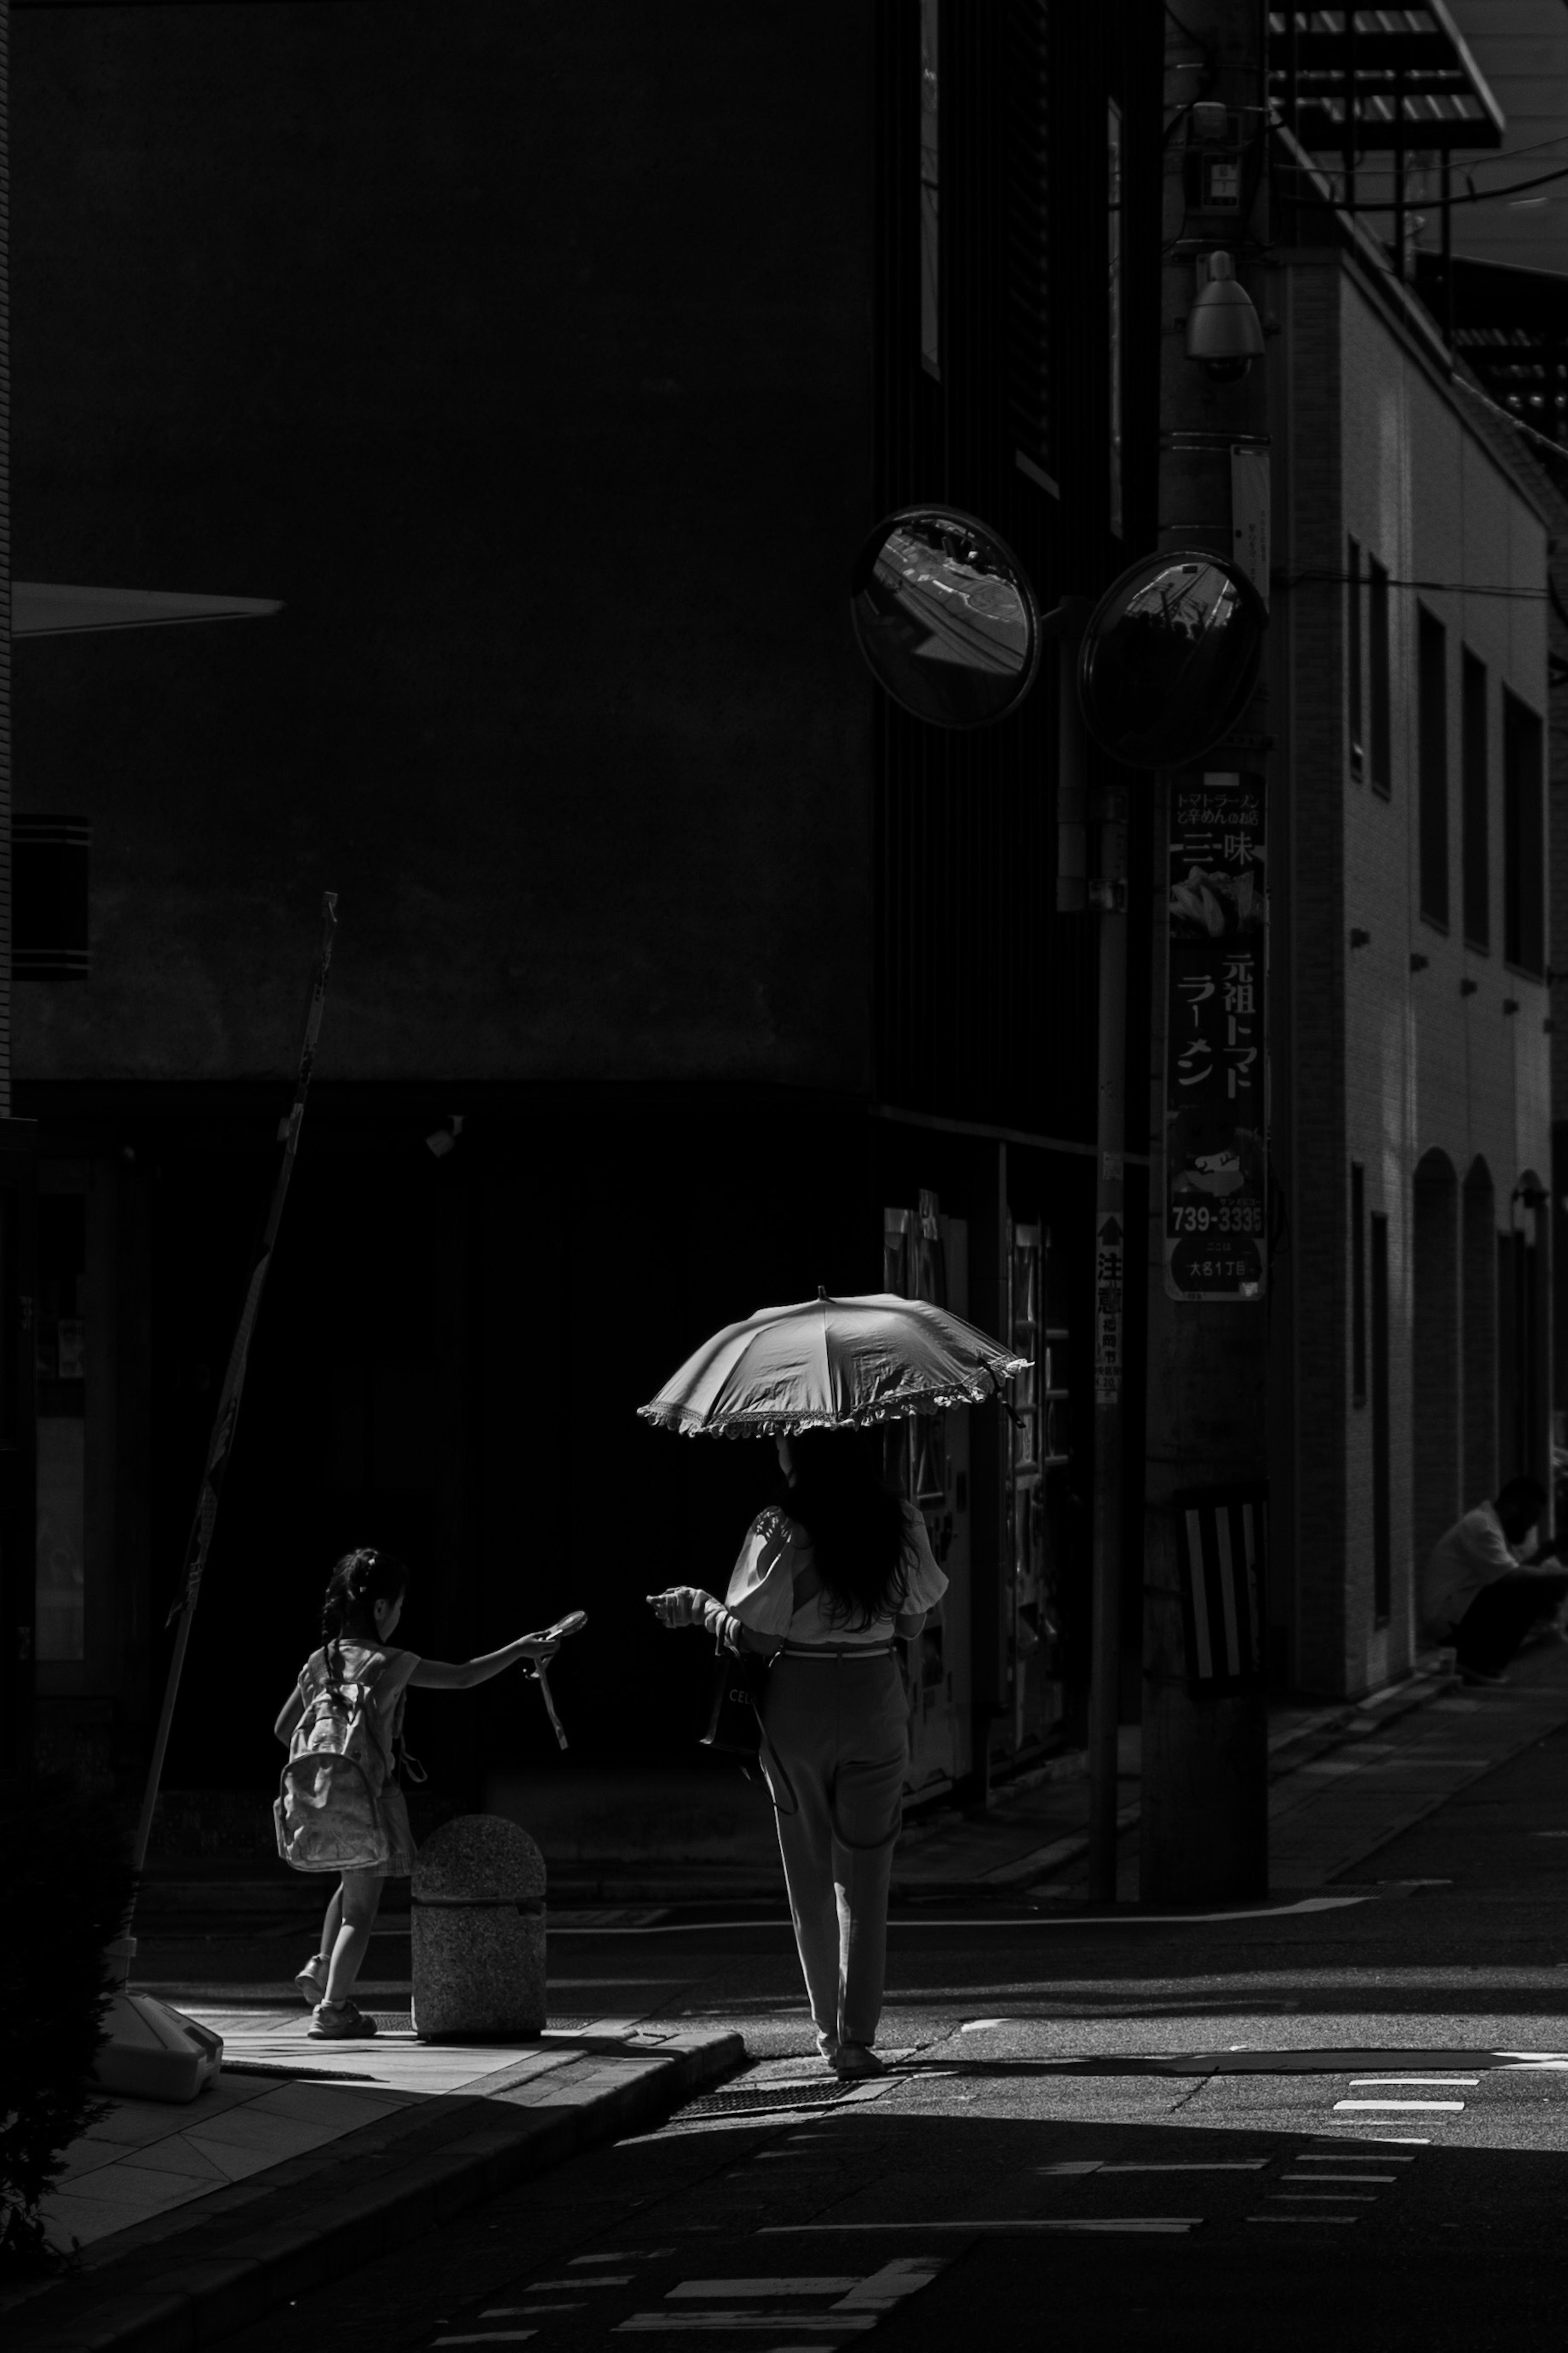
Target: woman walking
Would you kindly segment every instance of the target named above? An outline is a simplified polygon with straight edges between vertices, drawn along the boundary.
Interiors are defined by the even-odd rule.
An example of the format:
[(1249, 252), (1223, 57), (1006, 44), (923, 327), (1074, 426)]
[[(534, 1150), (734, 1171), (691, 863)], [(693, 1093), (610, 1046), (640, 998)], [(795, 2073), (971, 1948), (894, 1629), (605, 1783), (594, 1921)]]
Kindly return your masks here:
[(894, 1641), (917, 1636), (948, 1583), (931, 1554), (921, 1514), (882, 1482), (877, 1437), (856, 1430), (811, 1430), (776, 1441), (786, 1488), (750, 1527), (722, 1604), (701, 1589), (680, 1586), (649, 1599), (663, 1625), (702, 1624), (731, 1651), (746, 1650), (772, 1659), (764, 1706), (763, 1765), (773, 1798), (795, 1939), (821, 2053), (840, 2077), (860, 2077), (885, 2072), (873, 2049), (883, 1998), (889, 1890), (908, 1761), (908, 1704)]
[(276, 1736), (288, 1747), (301, 1719), (326, 1692), (339, 1693), (349, 1683), (369, 1692), (380, 1778), (374, 1793), (391, 1848), (386, 1861), (373, 1868), (344, 1871), (327, 1910), (319, 1950), (298, 1974), (295, 1981), (314, 2013), (310, 2033), (315, 2039), (350, 2039), (374, 2035), (375, 2022), (360, 2011), (352, 1993), (371, 1937), (384, 1880), (411, 1875), (415, 1851), (405, 1799), (396, 1780), (407, 1688), (468, 1690), (496, 1676), (518, 1660), (549, 1661), (559, 1643), (538, 1634), (524, 1636), (500, 1650), (458, 1664), (438, 1662), (391, 1645), (406, 1598), (408, 1569), (395, 1555), (364, 1547), (342, 1557), (331, 1571), (322, 1609), (323, 1645), (310, 1656), (275, 1723)]

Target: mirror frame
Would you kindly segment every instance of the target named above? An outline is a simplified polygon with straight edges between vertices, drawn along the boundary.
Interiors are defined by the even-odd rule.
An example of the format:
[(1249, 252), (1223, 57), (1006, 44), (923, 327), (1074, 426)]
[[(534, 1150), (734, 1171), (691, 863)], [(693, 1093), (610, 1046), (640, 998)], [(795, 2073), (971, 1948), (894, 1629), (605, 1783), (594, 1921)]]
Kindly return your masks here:
[[(1044, 643), (1043, 613), (1033, 583), (1013, 548), (992, 525), (959, 506), (932, 499), (908, 503), (884, 517), (860, 546), (850, 575), (850, 615), (856, 640), (863, 660), (881, 691), (901, 710), (922, 723), (954, 733), (969, 733), (1002, 723), (1016, 715), (1033, 690), (1040, 670)], [(927, 518), (948, 520), (978, 534), (1005, 565), (1009, 579), (1022, 599), (1028, 635), (1027, 656), (1004, 707), (971, 719), (947, 719), (916, 707), (900, 694), (873, 657), (860, 609), (875, 565), (891, 533), (900, 524)]]

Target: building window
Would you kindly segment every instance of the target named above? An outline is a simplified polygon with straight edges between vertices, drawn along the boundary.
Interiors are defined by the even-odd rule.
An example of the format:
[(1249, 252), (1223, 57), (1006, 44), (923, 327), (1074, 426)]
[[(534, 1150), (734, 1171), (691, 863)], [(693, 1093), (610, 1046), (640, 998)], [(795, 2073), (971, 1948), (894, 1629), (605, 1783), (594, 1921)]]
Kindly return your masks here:
[(1417, 617), (1417, 736), (1420, 911), (1426, 921), (1447, 930), (1449, 919), (1448, 767), (1447, 755), (1447, 634), (1444, 625), (1423, 607)]
[(91, 828), (85, 819), (18, 814), (12, 818), (13, 895), (12, 971), (16, 980), (60, 981), (87, 977), (89, 970), (89, 875)]
[(44, 1662), (80, 1662), (85, 1658), (86, 1504), (86, 1201), (84, 1194), (42, 1192), (37, 1203), (37, 1293), (34, 1324), (37, 1408), (36, 1617), (37, 1657)]
[(1350, 776), (1359, 781), (1364, 774), (1363, 703), (1363, 589), (1360, 544), (1352, 536), (1347, 545), (1346, 675)]
[(1543, 733), (1541, 719), (1507, 691), (1503, 698), (1504, 872), (1504, 956), (1509, 963), (1538, 977), (1544, 975), (1545, 953), (1542, 763)]
[(939, 97), (940, 0), (920, 0), (920, 211), (921, 343), (922, 364), (933, 377), (941, 380), (940, 321), (940, 131)]
[[(1049, 181), (1052, 86), (1049, 13), (1043, 0), (1005, 11), (1005, 60), (1010, 98), (1004, 121), (1006, 163), (1006, 387), (1016, 468), (1054, 499), (1059, 497), (1051, 436), (1051, 292)], [(1120, 214), (1111, 213), (1112, 237), (1119, 229)]]
[(1112, 100), (1108, 108), (1108, 284), (1110, 528), (1119, 537), (1123, 530), (1122, 364), (1123, 324), (1123, 231), (1122, 110)]
[(1363, 1408), (1367, 1402), (1367, 1325), (1364, 1169), (1362, 1164), (1351, 1164), (1351, 1227), (1352, 1327), (1352, 1404)]
[(1486, 665), (1466, 649), (1462, 656), (1462, 880), (1464, 935), (1468, 944), (1484, 953), (1489, 949), (1489, 786), (1488, 730), (1488, 677)]
[(1386, 797), (1391, 794), (1393, 780), (1391, 711), (1391, 621), (1388, 572), (1374, 559), (1368, 560), (1370, 731), (1371, 781), (1375, 790)]
[(1386, 1625), (1391, 1615), (1392, 1569), (1390, 1458), (1389, 1220), (1386, 1215), (1373, 1215), (1370, 1220), (1371, 1420), (1372, 1424), (1373, 1612), (1376, 1625)]

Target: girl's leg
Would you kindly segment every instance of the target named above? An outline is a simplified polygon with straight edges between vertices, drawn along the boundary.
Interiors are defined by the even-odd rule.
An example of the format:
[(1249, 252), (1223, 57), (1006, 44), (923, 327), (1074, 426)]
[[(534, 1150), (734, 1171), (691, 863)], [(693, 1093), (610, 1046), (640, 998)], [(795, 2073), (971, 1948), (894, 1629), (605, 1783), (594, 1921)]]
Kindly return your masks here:
[(335, 2008), (349, 1999), (363, 1961), (381, 1898), (383, 1880), (369, 1872), (344, 1872), (340, 1891), (341, 1924), (330, 1952), (326, 2000)]
[(324, 1960), (329, 1959), (333, 1950), (342, 1924), (342, 1915), (343, 1884), (341, 1879), (327, 1908), (317, 1953)]

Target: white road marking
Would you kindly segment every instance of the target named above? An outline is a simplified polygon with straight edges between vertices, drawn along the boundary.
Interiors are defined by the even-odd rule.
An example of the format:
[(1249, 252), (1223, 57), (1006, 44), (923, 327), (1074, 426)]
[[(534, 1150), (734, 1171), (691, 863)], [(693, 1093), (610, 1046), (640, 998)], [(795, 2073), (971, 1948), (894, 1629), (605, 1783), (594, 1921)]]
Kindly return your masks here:
[(1202, 2223), (1204, 2216), (1121, 2218), (1118, 2220), (1037, 2218), (998, 2220), (976, 2218), (963, 2220), (926, 2219), (903, 2221), (834, 2222), (762, 2226), (756, 2235), (795, 2235), (936, 2231), (1025, 2232), (1182, 2232)]
[(772, 2277), (710, 2279), (682, 2282), (667, 2293), (671, 2298), (807, 2295), (842, 2295), (862, 2285), (860, 2275), (829, 2276), (813, 2277)]
[(1479, 2076), (1401, 2074), (1397, 2075), (1370, 2075), (1351, 2078), (1351, 2089), (1387, 2086), (1452, 2088), (1479, 2087)]
[(1108, 2173), (1184, 2173), (1265, 2169), (1268, 2160), (1245, 2161), (1164, 2162), (1146, 2162), (1107, 2163), (1100, 2169)]
[(878, 2272), (855, 2284), (832, 2309), (842, 2312), (867, 2308), (884, 2311), (891, 2309), (897, 2302), (928, 2285), (946, 2266), (946, 2260), (925, 2257), (900, 2257), (884, 2263)]
[(1462, 2113), (1467, 2104), (1463, 2101), (1384, 2100), (1342, 2099), (1334, 2103), (1335, 2112), (1354, 2111), (1385, 2113), (1400, 2111)]
[(1069, 2160), (1045, 2164), (1032, 2168), (1037, 2175), (1058, 2177), (1083, 2177), (1097, 2173), (1124, 2174), (1132, 2173), (1185, 2173), (1264, 2169), (1268, 2160), (1181, 2162), (1118, 2162), (1089, 2160)]
[(999, 2018), (990, 2018), (966, 2021), (961, 2025), (960, 2031), (965, 2033), (983, 2031), (987, 2031), (1003, 2026), (1006, 2021)]
[[(867, 2331), (904, 2299), (927, 2286), (946, 2267), (946, 2258), (904, 2256), (889, 2260), (870, 2274), (738, 2277), (696, 2279), (680, 2282), (667, 2294), (667, 2301), (709, 2300), (710, 2309), (697, 2313), (635, 2313), (613, 2333), (766, 2329), (776, 2336), (781, 2327), (829, 2337)], [(727, 2300), (738, 2297), (776, 2299), (797, 2296), (835, 2297), (827, 2313), (787, 2316), (746, 2309)]]
[(700, 2313), (673, 2314), (655, 2312), (637, 2314), (621, 2323), (613, 2333), (640, 2333), (766, 2330), (775, 2336), (782, 2327), (835, 2336), (871, 2330), (878, 2325), (876, 2315), (772, 2315), (718, 2309)]

